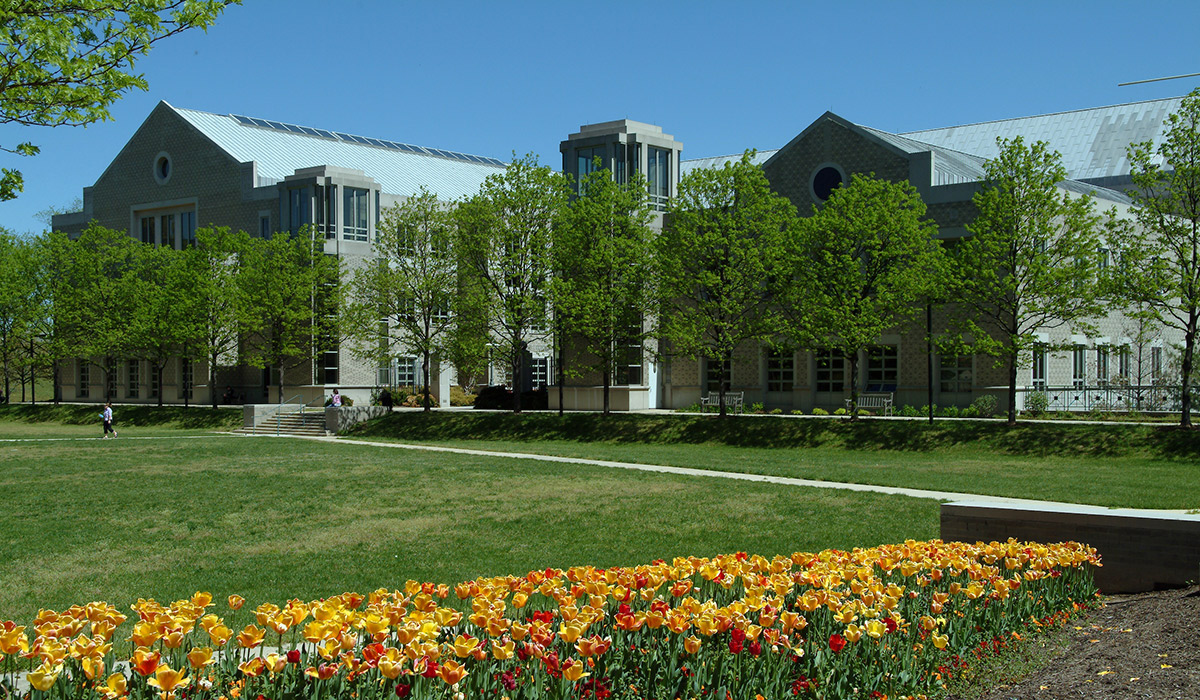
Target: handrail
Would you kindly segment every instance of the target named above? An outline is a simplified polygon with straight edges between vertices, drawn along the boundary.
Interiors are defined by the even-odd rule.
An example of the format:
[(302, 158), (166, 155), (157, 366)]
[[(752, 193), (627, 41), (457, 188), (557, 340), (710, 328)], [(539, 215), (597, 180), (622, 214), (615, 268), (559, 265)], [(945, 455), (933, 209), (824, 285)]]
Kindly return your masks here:
[[(304, 394), (297, 394), (286, 401), (282, 401), (264, 416), (263, 423), (267, 421), (272, 413), (276, 416), (276, 436), (279, 436), (281, 431), (281, 413), (284, 405), (290, 405), (293, 400), (301, 398)], [(303, 404), (300, 411), (303, 412)], [(257, 430), (257, 423), (255, 427)]]

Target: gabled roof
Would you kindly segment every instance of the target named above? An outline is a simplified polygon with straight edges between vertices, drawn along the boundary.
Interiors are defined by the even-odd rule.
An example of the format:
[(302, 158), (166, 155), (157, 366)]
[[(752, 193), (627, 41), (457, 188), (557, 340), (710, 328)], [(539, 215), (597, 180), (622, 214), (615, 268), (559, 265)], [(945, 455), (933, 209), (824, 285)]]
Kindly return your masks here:
[(503, 171), (507, 164), (496, 159), (319, 129), (236, 115), (224, 115), (175, 107), (163, 102), (171, 109), (238, 162), (256, 162), (257, 186), (275, 184), (300, 169), (324, 165), (360, 170), (376, 180), (386, 193), (406, 196), (416, 193), (422, 185), (444, 201), (477, 193), (486, 176)]
[(1062, 155), (1064, 164), (1070, 177), (1075, 180), (1127, 176), (1131, 170), (1126, 151), (1129, 144), (1150, 141), (1157, 147), (1162, 142), (1164, 122), (1167, 116), (1179, 109), (1182, 99), (1177, 97), (1103, 107), (910, 132), (900, 135), (911, 139), (972, 154), (987, 159), (997, 156), (996, 138), (1009, 139), (1022, 135), (1026, 142), (1045, 141)]
[[(717, 168), (723, 167), (727, 163), (738, 162), (742, 156), (742, 153), (729, 155), (683, 160), (680, 163), (681, 176), (685, 175), (693, 170), (712, 167)], [(779, 149), (773, 150), (757, 151), (751, 159), (754, 165), (761, 165), (771, 158)]]

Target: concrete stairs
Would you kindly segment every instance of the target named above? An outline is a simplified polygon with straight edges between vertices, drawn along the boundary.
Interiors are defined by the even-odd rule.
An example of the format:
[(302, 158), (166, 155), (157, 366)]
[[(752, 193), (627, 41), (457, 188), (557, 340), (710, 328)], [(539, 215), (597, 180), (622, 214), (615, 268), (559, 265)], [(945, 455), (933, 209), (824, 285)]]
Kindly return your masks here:
[(314, 437), (323, 437), (327, 435), (324, 412), (317, 410), (303, 412), (285, 413), (278, 416), (278, 422), (275, 416), (266, 417), (259, 425), (252, 427), (244, 427), (234, 430), (234, 434), (249, 435), (280, 435)]

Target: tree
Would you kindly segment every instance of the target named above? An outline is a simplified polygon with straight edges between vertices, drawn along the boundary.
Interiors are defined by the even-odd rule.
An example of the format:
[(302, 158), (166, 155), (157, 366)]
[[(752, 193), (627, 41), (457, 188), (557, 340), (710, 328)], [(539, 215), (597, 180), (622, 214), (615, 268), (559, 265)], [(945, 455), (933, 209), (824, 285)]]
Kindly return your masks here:
[[(250, 237), (244, 232), (232, 232), (226, 227), (204, 227), (196, 230), (196, 246), (182, 250), (184, 263), (175, 294), (176, 302), (184, 305), (180, 342), (181, 356), (187, 361), (204, 361), (208, 368), (208, 382), (211, 406), (216, 409), (220, 400), (217, 390), (217, 370), (223, 364), (233, 364), (241, 337), (242, 320), (249, 315), (248, 295), (254, 292), (242, 279), (245, 272), (245, 259), (250, 248)], [(185, 402), (191, 387), (183, 386)]]
[(551, 285), (556, 324), (559, 328), (560, 345), (565, 345), (565, 336), (578, 336), (592, 369), (602, 374), (603, 413), (610, 414), (610, 388), (621, 367), (633, 364), (641, 365), (646, 333), (646, 316), (654, 310), (654, 296), (651, 292), (652, 262), (652, 240), (648, 224), (651, 216), (645, 179), (637, 174), (626, 183), (617, 183), (607, 169), (597, 169), (585, 177), (581, 184), (579, 197), (571, 203), (566, 218), (555, 239), (554, 257), (560, 269)]
[(552, 232), (561, 222), (568, 198), (566, 178), (547, 167), (538, 165), (536, 158), (531, 155), (513, 161), (505, 171), (487, 177), (477, 195), (464, 200), (456, 209), (459, 229), (459, 259), (476, 279), (488, 309), (489, 336), (501, 346), (513, 372), (513, 412), (520, 412), (522, 357), (531, 342), (545, 337), (548, 324), (547, 293)]
[[(149, 85), (143, 76), (133, 72), (137, 61), (157, 42), (193, 28), (207, 29), (227, 6), (240, 0), (132, 0), (116, 3), (106, 0), (40, 0), (36, 2), (4, 2), (0, 14), (0, 123), (27, 126), (78, 126), (110, 119), (110, 106), (131, 89), (147, 90)], [(0, 179), (0, 201), (14, 199), (23, 188), (21, 172), (3, 167)], [(18, 155), (33, 156), (39, 149), (30, 142), (0, 149)]]
[(279, 402), (283, 403), (287, 369), (308, 366), (318, 357), (338, 346), (337, 324), (338, 296), (338, 258), (324, 254), (324, 239), (315, 239), (309, 226), (304, 226), (296, 236), (281, 231), (268, 238), (250, 238), (244, 255), (242, 273), (238, 277), (246, 303), (241, 321), (245, 332), (242, 360), (251, 367), (270, 368), (279, 372)]
[(954, 260), (956, 294), (965, 313), (960, 325), (975, 352), (994, 356), (1007, 363), (1009, 392), (1008, 424), (1016, 422), (1016, 374), (1036, 347), (1049, 351), (1069, 349), (1070, 344), (1040, 341), (1037, 332), (1066, 326), (1074, 330), (1093, 331), (1088, 320), (1105, 312), (1097, 288), (1099, 244), (1098, 221), (1090, 194), (1075, 194), (1057, 186), (1068, 176), (1058, 153), (1050, 150), (1044, 141), (1028, 145), (1020, 137), (1010, 140), (998, 139), (999, 155), (985, 164), (986, 178), (980, 191), (972, 198), (979, 214), (967, 228), (971, 235), (956, 246)]
[(889, 329), (909, 323), (921, 310), (920, 302), (938, 288), (947, 270), (935, 223), (925, 218), (926, 207), (915, 188), (907, 182), (895, 183), (856, 173), (848, 185), (835, 189), (825, 204), (795, 229), (789, 244), (784, 246), (788, 284), (781, 305), (792, 340), (802, 346), (837, 350), (846, 360), (850, 382), (851, 419), (857, 419), (859, 354), (874, 344)]
[(374, 261), (357, 270), (354, 276), (354, 300), (348, 313), (358, 356), (382, 363), (394, 357), (397, 346), (422, 358), (423, 407), (425, 411), (431, 410), (430, 371), (433, 358), (444, 354), (453, 324), (452, 308), (458, 286), (457, 264), (454, 257), (455, 221), (452, 211), (433, 194), (422, 188), (420, 192), (384, 213), (373, 247)]
[[(751, 163), (749, 151), (736, 163), (727, 163), (721, 168), (696, 169), (683, 177), (667, 213), (667, 223), (655, 246), (659, 280), (660, 333), (672, 352), (694, 358), (702, 355), (730, 367), (734, 348), (747, 341), (769, 339), (778, 329), (775, 289), (784, 233), (798, 224), (795, 208), (788, 200), (772, 192), (762, 170)], [(723, 375), (718, 390), (721, 417), (726, 415), (725, 397), (727, 377)]]
[(1183, 332), (1181, 360), (1182, 399), (1180, 425), (1185, 428), (1193, 427), (1191, 418), (1193, 374), (1200, 304), (1200, 88), (1183, 98), (1179, 111), (1167, 117), (1162, 143), (1155, 149), (1151, 142), (1130, 145), (1129, 152), (1134, 189), (1128, 193), (1134, 199), (1136, 227), (1127, 219), (1109, 218), (1112, 244), (1116, 254), (1117, 296), (1125, 303), (1140, 307), (1155, 323)]
[(32, 244), (26, 239), (18, 237), (0, 228), (0, 370), (3, 374), (3, 395), (7, 400), (11, 395), (12, 389), (11, 380), (14, 375), (24, 374), (25, 364), (23, 357), (29, 335), (37, 310), (35, 300), (31, 293), (32, 283), (36, 278)]
[(181, 354), (190, 331), (197, 299), (184, 295), (193, 291), (184, 289), (187, 276), (187, 261), (183, 252), (167, 247), (144, 246), (136, 259), (136, 268), (131, 282), (134, 286), (137, 302), (128, 323), (132, 355), (147, 361), (154, 376), (157, 404), (162, 407), (165, 391), (163, 376), (166, 365)]

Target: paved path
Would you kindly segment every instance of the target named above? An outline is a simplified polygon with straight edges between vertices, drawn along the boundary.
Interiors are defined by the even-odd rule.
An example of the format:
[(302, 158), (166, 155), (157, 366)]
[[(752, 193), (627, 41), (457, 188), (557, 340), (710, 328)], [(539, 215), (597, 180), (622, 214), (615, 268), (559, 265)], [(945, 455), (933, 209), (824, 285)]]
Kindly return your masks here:
[[(1057, 510), (1095, 511), (1098, 507), (1094, 506), (954, 492), (806, 479), (766, 475), (578, 458), (528, 453), (509, 452), (329, 437), (280, 436), (331, 443), (481, 456), (576, 464), (699, 477), (718, 478), (805, 487), (839, 489), (863, 492), (872, 492), (949, 501), (967, 501), (993, 505), (1026, 508), (1051, 508)], [(1136, 515), (1145, 517), (1157, 514), (1175, 516), (1188, 512), (1183, 510), (1152, 510), (1104, 508), (1106, 513)]]

